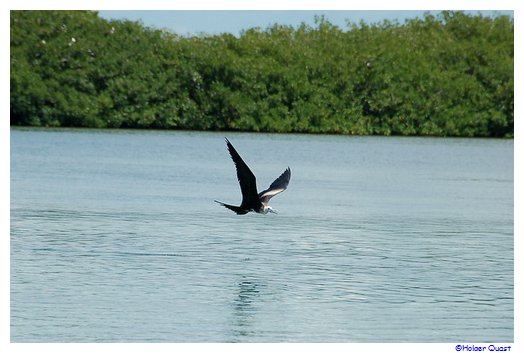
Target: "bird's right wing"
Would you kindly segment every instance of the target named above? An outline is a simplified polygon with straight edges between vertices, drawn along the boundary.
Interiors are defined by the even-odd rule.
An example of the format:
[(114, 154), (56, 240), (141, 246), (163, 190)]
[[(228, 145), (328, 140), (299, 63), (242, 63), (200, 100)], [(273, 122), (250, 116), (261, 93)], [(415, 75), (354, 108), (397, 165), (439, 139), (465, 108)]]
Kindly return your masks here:
[(239, 182), (242, 194), (242, 202), (241, 207), (254, 207), (254, 203), (255, 204), (260, 202), (257, 193), (256, 180), (255, 176), (240, 156), (228, 139), (226, 138), (227, 146), (232, 159), (235, 164), (237, 173), (237, 177)]
[(290, 180), (291, 174), (290, 168), (288, 167), (270, 186), (268, 189), (263, 191), (258, 195), (262, 203), (267, 204), (272, 197), (286, 190)]

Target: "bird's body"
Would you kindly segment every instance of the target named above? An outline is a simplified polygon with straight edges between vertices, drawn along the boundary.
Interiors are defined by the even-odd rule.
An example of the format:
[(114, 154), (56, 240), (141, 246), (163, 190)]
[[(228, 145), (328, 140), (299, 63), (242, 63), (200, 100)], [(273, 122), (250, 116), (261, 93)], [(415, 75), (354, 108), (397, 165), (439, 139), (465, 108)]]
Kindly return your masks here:
[(230, 154), (236, 167), (237, 175), (242, 194), (242, 201), (240, 206), (229, 205), (215, 200), (219, 204), (233, 211), (239, 215), (247, 214), (249, 212), (253, 212), (265, 214), (269, 212), (276, 213), (268, 204), (269, 200), (274, 196), (286, 190), (290, 180), (291, 172), (289, 167), (265, 190), (259, 193), (257, 191), (256, 180), (255, 176), (226, 137), (226, 143)]

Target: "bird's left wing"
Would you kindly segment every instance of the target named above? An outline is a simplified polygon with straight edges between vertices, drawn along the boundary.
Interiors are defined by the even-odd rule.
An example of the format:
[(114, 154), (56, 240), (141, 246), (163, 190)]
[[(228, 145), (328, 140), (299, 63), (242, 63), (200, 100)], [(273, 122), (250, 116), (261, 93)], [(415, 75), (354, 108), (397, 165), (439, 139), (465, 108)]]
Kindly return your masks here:
[(262, 203), (267, 204), (272, 197), (286, 190), (290, 180), (291, 174), (290, 168), (288, 167), (270, 186), (269, 188), (259, 193), (258, 195)]
[(234, 163), (236, 167), (237, 174), (237, 178), (239, 182), (243, 198), (242, 199), (241, 207), (255, 208), (259, 202), (257, 195), (256, 178), (255, 176), (247, 165), (242, 159), (236, 150), (226, 137), (226, 142), (229, 152)]

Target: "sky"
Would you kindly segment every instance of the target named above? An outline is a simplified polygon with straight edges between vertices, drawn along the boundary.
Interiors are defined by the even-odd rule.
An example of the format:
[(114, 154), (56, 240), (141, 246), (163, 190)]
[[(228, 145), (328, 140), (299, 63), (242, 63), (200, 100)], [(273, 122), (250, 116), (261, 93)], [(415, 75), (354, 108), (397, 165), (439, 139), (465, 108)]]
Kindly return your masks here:
[[(226, 32), (238, 36), (242, 30), (257, 27), (264, 29), (273, 24), (291, 25), (298, 26), (303, 22), (311, 25), (315, 24), (315, 15), (323, 15), (333, 24), (346, 29), (346, 20), (358, 23), (362, 20), (368, 23), (381, 22), (386, 19), (392, 21), (396, 20), (402, 24), (404, 20), (418, 17), (422, 18), (425, 12), (438, 15), (439, 11), (407, 10), (371, 10), (364, 10), (306, 11), (302, 10), (288, 11), (259, 11), (251, 10), (229, 11), (180, 11), (150, 10), (138, 11), (124, 10), (118, 11), (110, 10), (98, 11), (101, 17), (107, 19), (125, 19), (142, 22), (146, 26), (161, 29), (167, 29), (180, 35), (213, 34), (218, 34)], [(476, 14), (480, 12), (484, 15), (489, 16), (496, 14), (500, 14), (513, 16), (513, 11), (466, 11), (467, 13)]]

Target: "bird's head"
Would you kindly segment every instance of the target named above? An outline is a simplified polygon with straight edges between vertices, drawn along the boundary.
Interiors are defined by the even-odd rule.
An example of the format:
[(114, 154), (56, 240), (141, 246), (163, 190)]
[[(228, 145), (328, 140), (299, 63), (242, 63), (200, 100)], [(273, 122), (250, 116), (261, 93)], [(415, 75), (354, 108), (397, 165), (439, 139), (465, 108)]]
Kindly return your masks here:
[(268, 212), (272, 213), (277, 214), (276, 210), (275, 210), (270, 206), (266, 206), (265, 210), (266, 212), (264, 213), (268, 213)]

